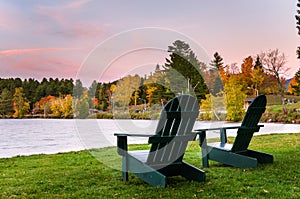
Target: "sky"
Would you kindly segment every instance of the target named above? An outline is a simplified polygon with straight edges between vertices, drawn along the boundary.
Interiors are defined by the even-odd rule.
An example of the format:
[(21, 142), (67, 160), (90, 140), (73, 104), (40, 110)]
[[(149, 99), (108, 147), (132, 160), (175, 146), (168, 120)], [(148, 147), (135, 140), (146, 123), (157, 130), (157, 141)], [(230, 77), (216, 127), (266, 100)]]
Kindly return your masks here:
[(200, 51), (195, 50), (198, 59), (211, 60), (216, 51), (224, 58), (224, 63), (229, 65), (235, 63), (240, 65), (245, 58), (270, 50), (277, 49), (287, 57), (287, 67), (291, 68), (286, 77), (292, 77), (300, 66), (300, 61), (296, 57), (296, 51), (300, 37), (297, 33), (295, 16), (297, 8), (297, 0), (254, 0), (250, 1), (242, 0), (191, 0), (183, 1), (167, 0), (161, 1), (157, 0), (147, 1), (133, 0), (129, 1), (119, 0), (41, 0), (0, 0), (0, 78), (16, 77), (25, 78), (34, 78), (40, 81), (43, 77), (50, 78), (78, 78), (84, 73), (84, 77), (106, 82), (115, 80), (130, 73), (148, 73), (154, 70), (156, 64), (163, 64), (168, 56), (167, 49), (178, 38), (194, 43), (191, 47), (199, 48)]

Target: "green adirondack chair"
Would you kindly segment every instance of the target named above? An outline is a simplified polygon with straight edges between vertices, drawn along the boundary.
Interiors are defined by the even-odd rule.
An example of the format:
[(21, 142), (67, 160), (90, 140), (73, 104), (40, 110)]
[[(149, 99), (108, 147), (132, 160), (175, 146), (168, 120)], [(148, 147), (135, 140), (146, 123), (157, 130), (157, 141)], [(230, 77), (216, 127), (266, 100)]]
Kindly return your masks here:
[[(217, 128), (205, 129), (198, 129), (199, 135), (199, 142), (201, 147), (202, 155), (202, 163), (204, 167), (209, 167), (209, 163), (208, 160), (212, 160), (228, 165), (241, 168), (253, 168), (257, 167), (258, 163), (273, 163), (273, 156), (269, 154), (264, 153), (248, 149), (249, 145), (254, 133), (259, 131), (260, 127), (263, 127), (263, 125), (257, 125), (260, 119), (265, 110), (267, 100), (265, 95), (258, 95), (249, 106), (247, 110), (246, 114), (240, 126), (232, 127)], [(220, 130), (220, 142), (211, 143), (207, 143), (206, 136), (206, 132), (211, 130)], [(233, 144), (227, 143), (226, 129), (237, 129), (237, 135)]]
[[(166, 187), (167, 176), (173, 176), (180, 175), (188, 179), (201, 182), (205, 181), (205, 172), (187, 163), (183, 162), (183, 158), (188, 142), (196, 139), (197, 133), (191, 132), (199, 112), (199, 105), (197, 100), (193, 96), (187, 95), (182, 95), (171, 100), (166, 104), (161, 112), (161, 114), (155, 134), (149, 135), (139, 134), (128, 134), (118, 133), (114, 134), (117, 138), (117, 148), (118, 154), (122, 156), (122, 174), (124, 182), (128, 180), (128, 172), (132, 173), (152, 186), (161, 187)], [(150, 150), (134, 151), (128, 151), (127, 140), (127, 136), (140, 136), (149, 137), (148, 142), (151, 145)]]

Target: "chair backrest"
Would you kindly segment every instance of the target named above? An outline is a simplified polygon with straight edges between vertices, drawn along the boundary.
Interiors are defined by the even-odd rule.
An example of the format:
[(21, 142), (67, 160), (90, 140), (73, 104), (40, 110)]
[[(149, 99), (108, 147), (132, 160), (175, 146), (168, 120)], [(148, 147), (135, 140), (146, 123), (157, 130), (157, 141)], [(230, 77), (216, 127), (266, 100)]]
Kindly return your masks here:
[[(265, 95), (258, 95), (249, 106), (246, 113), (241, 125), (242, 128), (239, 128), (237, 132), (237, 136), (236, 137), (233, 145), (231, 151), (235, 152), (239, 152), (246, 151), (248, 147), (255, 131), (256, 132), (259, 130), (258, 123), (263, 113), (265, 112), (267, 100)], [(245, 128), (251, 128), (252, 130), (247, 129)]]
[(148, 164), (157, 165), (167, 165), (171, 163), (177, 162), (181, 162), (189, 140), (193, 140), (197, 134), (191, 134), (195, 121), (198, 116), (199, 112), (199, 104), (196, 98), (190, 95), (182, 95), (172, 99), (166, 104), (161, 112), (160, 118), (157, 127), (155, 136), (149, 139), (149, 143), (152, 143), (147, 161)]

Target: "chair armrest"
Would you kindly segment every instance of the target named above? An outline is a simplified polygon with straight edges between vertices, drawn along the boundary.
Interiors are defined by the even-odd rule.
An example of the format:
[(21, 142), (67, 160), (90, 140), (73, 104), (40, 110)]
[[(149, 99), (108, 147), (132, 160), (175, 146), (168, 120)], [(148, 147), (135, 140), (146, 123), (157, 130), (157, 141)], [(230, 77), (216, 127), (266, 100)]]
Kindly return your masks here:
[[(227, 137), (226, 130), (229, 129), (236, 129), (238, 128), (245, 131), (250, 130), (254, 132), (258, 132), (260, 128), (260, 127), (264, 127), (264, 125), (258, 125), (254, 127), (238, 126), (222, 127), (216, 128), (198, 129), (195, 130), (199, 136), (201, 145), (203, 144), (206, 139), (206, 131), (219, 130), (220, 130), (220, 139), (221, 143), (227, 143)], [(244, 133), (242, 130), (240, 133)]]
[(206, 143), (206, 131), (208, 131), (219, 130), (220, 132), (220, 139), (221, 143), (227, 143), (227, 137), (226, 130), (229, 129), (234, 129), (241, 128), (241, 126), (232, 126), (228, 127), (224, 127), (214, 128), (202, 129), (198, 129), (194, 130), (197, 131), (199, 135), (200, 145), (202, 145)]
[(129, 133), (131, 134), (123, 133), (115, 133), (114, 136), (121, 137), (148, 137), (155, 136), (155, 134), (139, 134)]
[(264, 125), (258, 125), (254, 127), (246, 127), (244, 126), (240, 127), (240, 129), (245, 130), (249, 130), (254, 132), (258, 132), (260, 128), (260, 127), (264, 127)]
[(224, 130), (229, 129), (236, 129), (242, 127), (240, 126), (232, 126), (228, 127), (223, 127), (213, 128), (199, 129), (194, 130), (199, 133), (198, 134), (203, 132), (206, 131), (204, 132), (209, 131), (217, 130), (226, 129)]
[(238, 126), (221, 127), (215, 128), (198, 129), (194, 130), (199, 134), (200, 134), (204, 132), (205, 131), (221, 130), (222, 129), (226, 130), (227, 129), (236, 129), (238, 128), (250, 130), (255, 129), (258, 127), (261, 128), (259, 127), (264, 127), (264, 125), (257, 125), (256, 127), (252, 127)]
[(117, 136), (117, 151), (119, 155), (125, 156), (127, 154), (128, 148), (128, 144), (127, 137), (133, 136), (138, 137), (155, 137), (155, 135), (151, 134), (135, 134), (119, 133), (115, 133), (114, 136)]

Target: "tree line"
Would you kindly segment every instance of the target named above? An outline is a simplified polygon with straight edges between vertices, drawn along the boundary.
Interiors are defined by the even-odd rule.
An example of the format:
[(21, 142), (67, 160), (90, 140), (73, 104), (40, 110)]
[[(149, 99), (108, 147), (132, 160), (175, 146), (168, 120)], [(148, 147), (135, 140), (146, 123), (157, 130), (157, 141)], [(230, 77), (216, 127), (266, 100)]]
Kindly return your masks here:
[[(246, 57), (241, 65), (233, 64), (225, 64), (221, 56), (217, 51), (214, 55), (209, 65), (199, 61), (195, 54), (187, 43), (183, 41), (178, 40), (168, 47), (169, 56), (166, 60), (164, 65), (157, 65), (153, 73), (148, 76), (130, 75), (113, 82), (106, 83), (94, 81), (89, 87), (84, 87), (80, 80), (51, 78), (43, 78), (41, 82), (32, 78), (23, 80), (16, 78), (0, 79), (0, 116), (5, 117), (23, 118), (26, 115), (37, 115), (41, 117), (70, 118), (74, 116), (81, 118), (86, 118), (89, 114), (100, 111), (107, 112), (129, 112), (132, 106), (136, 110), (138, 109), (149, 110), (155, 106), (158, 110), (169, 99), (177, 95), (187, 93), (195, 95), (201, 103), (203, 111), (208, 108), (214, 111), (214, 101), (227, 107), (227, 120), (237, 120), (242, 116), (243, 110), (243, 104), (246, 96), (254, 96), (261, 93), (268, 94), (280, 94), (284, 99), (285, 89), (285, 80), (282, 76), (288, 69), (285, 56), (276, 49), (261, 53), (254, 57), (250, 56)], [(291, 94), (299, 95), (300, 79), (300, 68), (293, 78), (289, 91)], [(221, 101), (216, 97), (223, 98)]]

